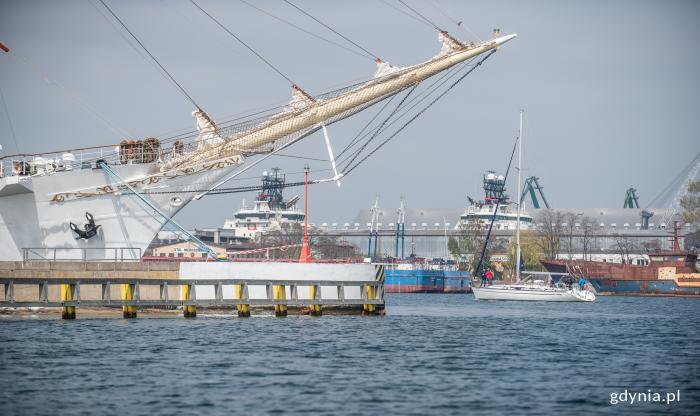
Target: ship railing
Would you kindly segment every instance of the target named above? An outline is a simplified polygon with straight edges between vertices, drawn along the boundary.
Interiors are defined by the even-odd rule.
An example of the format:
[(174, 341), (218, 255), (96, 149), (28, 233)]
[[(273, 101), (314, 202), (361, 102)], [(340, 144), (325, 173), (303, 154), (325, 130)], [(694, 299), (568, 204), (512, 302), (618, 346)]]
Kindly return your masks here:
[(197, 151), (197, 143), (177, 141), (164, 148), (157, 139), (149, 139), (141, 141), (124, 141), (118, 144), (61, 150), (42, 153), (32, 153), (16, 154), (0, 157), (0, 177), (19, 176), (27, 177), (34, 176), (42, 176), (60, 172), (82, 169), (92, 169), (97, 168), (97, 161), (104, 161), (110, 165), (152, 163), (154, 162), (163, 163), (176, 158), (182, 158)]
[(110, 163), (119, 161), (119, 145), (108, 145), (73, 149), (68, 149), (42, 153), (28, 154), (17, 154), (0, 157), (0, 177), (5, 176), (26, 176), (45, 175), (63, 171), (70, 171), (77, 169), (94, 168), (96, 160), (104, 160)]
[(136, 262), (140, 261), (142, 254), (141, 248), (125, 247), (105, 247), (101, 248), (95, 247), (74, 248), (58, 247), (34, 247), (32, 248), (22, 248), (23, 261), (45, 261), (50, 262), (73, 261), (83, 261), (88, 262), (101, 261)]

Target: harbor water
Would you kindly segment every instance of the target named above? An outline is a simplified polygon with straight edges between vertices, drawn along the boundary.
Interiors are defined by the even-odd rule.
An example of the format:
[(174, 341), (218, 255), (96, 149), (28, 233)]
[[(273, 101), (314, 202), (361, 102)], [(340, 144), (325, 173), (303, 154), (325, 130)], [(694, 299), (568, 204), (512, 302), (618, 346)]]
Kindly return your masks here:
[[(195, 319), (141, 317), (131, 320), (79, 316), (76, 321), (63, 321), (57, 318), (0, 316), (0, 406), (2, 415), (173, 414), (269, 414), (273, 413), (347, 415), (376, 414), (565, 414), (695, 414), (700, 405), (700, 332), (697, 325), (700, 298), (601, 297), (594, 303), (478, 302), (468, 294), (387, 294), (387, 317), (336, 316), (275, 318), (271, 317), (236, 318), (233, 314), (201, 315)], [(621, 401), (622, 392), (663, 394), (680, 391), (679, 399), (671, 403)]]

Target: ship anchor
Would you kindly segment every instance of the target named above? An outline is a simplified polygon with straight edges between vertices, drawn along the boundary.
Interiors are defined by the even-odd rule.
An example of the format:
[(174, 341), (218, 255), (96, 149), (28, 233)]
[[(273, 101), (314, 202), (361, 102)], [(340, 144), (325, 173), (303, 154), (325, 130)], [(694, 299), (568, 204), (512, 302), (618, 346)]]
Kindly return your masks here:
[(94, 217), (88, 212), (85, 213), (88, 223), (84, 224), (84, 229), (80, 229), (75, 223), (71, 222), (69, 223), (71, 230), (77, 234), (76, 240), (81, 239), (87, 240), (97, 235), (97, 231), (101, 226), (95, 224)]

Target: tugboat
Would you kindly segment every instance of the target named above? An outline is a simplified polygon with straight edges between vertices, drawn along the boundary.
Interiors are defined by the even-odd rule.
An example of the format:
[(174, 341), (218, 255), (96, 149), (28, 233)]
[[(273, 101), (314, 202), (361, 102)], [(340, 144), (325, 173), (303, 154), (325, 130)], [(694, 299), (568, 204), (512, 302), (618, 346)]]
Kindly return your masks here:
[[(517, 213), (509, 199), (509, 195), (505, 194), (505, 179), (503, 175), (499, 175), (492, 170), (483, 175), (483, 187), (485, 194), (484, 200), (477, 201), (468, 196), (470, 205), (460, 217), (460, 221), (457, 227), (470, 227), (475, 225), (481, 228), (488, 228), (491, 221), (494, 221), (494, 230), (516, 230), (518, 219)], [(533, 219), (530, 215), (520, 212), (520, 223), (521, 229), (527, 229), (531, 227)], [(494, 216), (494, 211), (498, 204), (498, 213)]]
[(244, 200), (241, 207), (234, 215), (234, 218), (225, 221), (223, 228), (228, 229), (234, 229), (236, 237), (241, 237), (253, 239), (268, 231), (281, 229), (284, 223), (297, 224), (302, 225), (305, 217), (303, 211), (298, 210), (296, 206), (300, 196), (296, 196), (284, 202), (282, 190), (285, 185), (285, 175), (281, 173), (279, 168), (273, 168), (271, 172), (264, 172), (262, 178), (262, 190), (256, 197), (253, 207), (246, 207)]

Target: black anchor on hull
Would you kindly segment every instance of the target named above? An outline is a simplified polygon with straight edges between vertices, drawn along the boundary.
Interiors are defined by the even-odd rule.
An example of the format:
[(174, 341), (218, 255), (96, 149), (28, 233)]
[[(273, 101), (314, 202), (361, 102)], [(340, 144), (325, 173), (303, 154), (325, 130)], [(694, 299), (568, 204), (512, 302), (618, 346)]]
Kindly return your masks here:
[(93, 216), (88, 212), (86, 212), (86, 218), (88, 222), (84, 225), (84, 229), (80, 229), (77, 225), (72, 222), (69, 223), (71, 230), (77, 234), (76, 240), (81, 239), (87, 240), (93, 237), (97, 234), (98, 229), (102, 225), (96, 225)]

